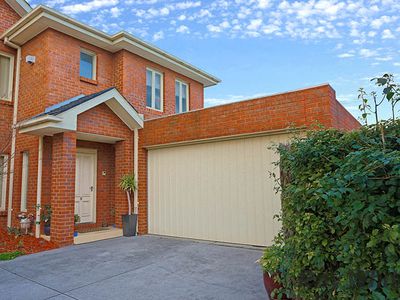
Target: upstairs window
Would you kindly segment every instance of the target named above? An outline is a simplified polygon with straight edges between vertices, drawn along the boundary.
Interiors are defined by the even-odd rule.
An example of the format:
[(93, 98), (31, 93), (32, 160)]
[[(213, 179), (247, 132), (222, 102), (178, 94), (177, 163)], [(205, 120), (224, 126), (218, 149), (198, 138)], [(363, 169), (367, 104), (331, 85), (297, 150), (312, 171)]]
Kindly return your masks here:
[(0, 53), (0, 100), (4, 100), (11, 101), (12, 97), (13, 72), (13, 56), (4, 53)]
[(175, 95), (176, 109), (176, 113), (181, 113), (186, 112), (188, 111), (189, 103), (189, 92), (188, 85), (182, 81), (176, 80), (175, 85)]
[(162, 111), (163, 105), (163, 74), (154, 70), (150, 69), (146, 69), (146, 106), (153, 109), (157, 110)]
[(81, 49), (80, 56), (80, 76), (88, 79), (95, 80), (96, 80), (96, 54), (92, 52), (87, 50)]

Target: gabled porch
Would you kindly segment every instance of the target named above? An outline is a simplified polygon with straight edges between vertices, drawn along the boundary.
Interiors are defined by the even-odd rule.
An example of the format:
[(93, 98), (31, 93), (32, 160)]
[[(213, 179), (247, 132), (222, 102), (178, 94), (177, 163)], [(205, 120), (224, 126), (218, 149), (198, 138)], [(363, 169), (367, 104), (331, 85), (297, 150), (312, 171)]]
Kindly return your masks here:
[[(114, 87), (88, 96), (81, 95), (47, 108), (42, 114), (20, 123), (20, 133), (30, 134), (39, 136), (39, 153), (37, 179), (37, 206), (43, 208), (45, 204), (50, 204), (52, 209), (51, 230), (51, 240), (61, 245), (68, 245), (74, 242), (74, 229), (85, 231), (98, 228), (109, 227), (121, 228), (122, 224), (121, 215), (126, 214), (128, 207), (125, 193), (119, 188), (119, 181), (122, 176), (129, 173), (134, 173), (138, 179), (137, 171), (138, 161), (138, 129), (143, 128), (143, 119), (123, 96)], [(79, 215), (81, 221), (74, 227), (74, 215)], [(36, 227), (36, 236), (42, 231), (38, 223)], [(40, 210), (37, 210), (37, 221), (40, 216)]]

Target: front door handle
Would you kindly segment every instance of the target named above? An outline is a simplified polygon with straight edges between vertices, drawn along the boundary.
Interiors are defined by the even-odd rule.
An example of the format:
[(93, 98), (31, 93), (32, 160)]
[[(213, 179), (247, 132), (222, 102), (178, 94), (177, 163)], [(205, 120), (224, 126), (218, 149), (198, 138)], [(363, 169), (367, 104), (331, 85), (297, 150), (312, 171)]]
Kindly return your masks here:
[(94, 188), (92, 185), (90, 188), (91, 192), (93, 192)]

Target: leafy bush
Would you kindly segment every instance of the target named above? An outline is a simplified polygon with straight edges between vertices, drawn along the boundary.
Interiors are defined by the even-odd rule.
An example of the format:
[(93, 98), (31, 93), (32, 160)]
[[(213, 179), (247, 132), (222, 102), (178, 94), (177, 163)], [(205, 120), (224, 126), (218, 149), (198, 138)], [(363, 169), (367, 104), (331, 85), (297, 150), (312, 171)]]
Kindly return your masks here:
[(381, 123), (377, 126), (364, 127), (356, 132), (342, 132), (335, 130), (325, 130), (309, 132), (305, 138), (296, 138), (289, 147), (279, 146), (281, 171), (285, 174), (289, 174), (290, 180), (282, 188), (282, 229), (275, 241), (275, 245), (267, 250), (261, 263), (265, 271), (275, 274), (284, 287), (283, 292), (296, 298), (307, 299), (400, 299), (400, 120)]

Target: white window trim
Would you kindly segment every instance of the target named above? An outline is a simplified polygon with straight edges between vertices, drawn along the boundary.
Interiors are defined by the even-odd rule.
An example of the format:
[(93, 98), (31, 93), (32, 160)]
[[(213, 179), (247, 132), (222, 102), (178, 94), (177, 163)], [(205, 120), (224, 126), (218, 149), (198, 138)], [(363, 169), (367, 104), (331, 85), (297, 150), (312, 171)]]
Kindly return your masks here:
[(22, 212), (26, 212), (27, 210), (28, 191), (29, 173), (29, 153), (30, 152), (26, 151), (22, 153), (22, 166), (21, 187), (21, 200), (20, 211)]
[(10, 62), (9, 79), (9, 94), (7, 98), (1, 97), (0, 96), (0, 100), (8, 101), (12, 101), (13, 87), (13, 83), (14, 75), (13, 77), (14, 69), (14, 56), (11, 54), (4, 52), (0, 51), (0, 55), (3, 56), (10, 58)]
[(1, 155), (0, 157), (3, 157), (4, 161), (2, 173), (3, 176), (2, 181), (2, 188), (3, 186), (0, 196), (0, 211), (5, 211), (6, 209), (6, 198), (7, 192), (6, 194), (7, 188), (8, 169), (8, 155)]
[[(184, 112), (188, 112), (190, 110), (189, 107), (189, 84), (181, 80), (177, 79), (175, 80), (178, 84), (179, 82), (179, 90), (180, 88), (179, 95), (179, 109), (178, 113), (183, 113), (182, 108), (182, 85), (185, 85), (186, 87), (186, 109), (188, 109)], [(176, 90), (175, 92), (175, 98), (176, 96)]]
[[(88, 79), (95, 80), (97, 79), (97, 54), (95, 52), (82, 48), (80, 49), (80, 53), (83, 53), (89, 55), (93, 58), (92, 65), (92, 78), (88, 78)], [(87, 77), (82, 77), (85, 78)]]
[[(152, 91), (151, 100), (151, 107), (149, 106), (147, 106), (147, 93), (146, 96), (146, 106), (147, 108), (161, 112), (163, 112), (163, 106), (164, 86), (164, 82), (163, 73), (156, 70), (150, 68), (146, 68), (146, 82), (147, 80), (147, 71), (151, 71), (152, 73), (152, 79), (151, 84), (152, 82), (152, 86), (151, 93)], [(158, 74), (160, 75), (160, 109), (155, 108), (155, 75)]]

